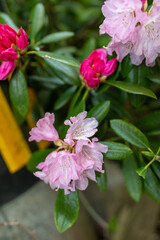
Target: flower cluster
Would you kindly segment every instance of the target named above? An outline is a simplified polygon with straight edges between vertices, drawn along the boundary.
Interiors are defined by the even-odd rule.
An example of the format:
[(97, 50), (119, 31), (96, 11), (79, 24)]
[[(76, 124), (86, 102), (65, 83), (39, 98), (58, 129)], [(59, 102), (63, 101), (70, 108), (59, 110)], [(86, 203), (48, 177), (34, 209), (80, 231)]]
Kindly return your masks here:
[(28, 46), (28, 37), (26, 33), (21, 26), (19, 30), (18, 29), (18, 33), (13, 29), (6, 24), (2, 25), (1, 23), (0, 25), (0, 58), (3, 62), (0, 67), (0, 80), (3, 80), (14, 70), (15, 66), (15, 60), (19, 58), (20, 58), (20, 56), (24, 54)]
[(82, 82), (86, 85), (91, 88), (93, 88), (97, 87), (100, 83), (100, 82), (104, 82), (106, 78), (114, 72), (117, 66), (117, 62), (116, 58), (115, 58), (111, 60), (107, 61), (107, 53), (105, 49), (98, 49), (96, 50), (95, 50), (90, 54), (88, 58), (83, 61), (80, 66), (80, 75)]
[(59, 147), (47, 156), (44, 162), (41, 163), (36, 167), (41, 170), (33, 173), (38, 177), (44, 181), (45, 183), (49, 183), (52, 189), (64, 189), (66, 195), (71, 191), (75, 191), (75, 188), (82, 190), (86, 189), (88, 185), (88, 179), (96, 181), (95, 171), (102, 172), (103, 157), (102, 153), (106, 153), (108, 149), (107, 146), (97, 142), (98, 138), (88, 139), (96, 133), (98, 124), (97, 120), (94, 118), (86, 118), (88, 112), (84, 111), (76, 116), (77, 117), (72, 117), (64, 122), (65, 124), (70, 126), (65, 137), (64, 142), (60, 139), (57, 131), (53, 125), (55, 118), (54, 113), (46, 113), (44, 118), (40, 119), (37, 123), (37, 127), (35, 127), (30, 131), (30, 135), (29, 141), (35, 140), (37, 141), (43, 140), (54, 141), (54, 144)]
[(117, 54), (117, 60), (121, 62), (124, 57), (129, 53), (133, 64), (137, 65), (141, 64), (144, 58), (146, 58), (146, 66), (154, 66), (156, 57), (160, 55), (160, 0), (154, 0), (153, 5), (149, 12), (145, 11), (147, 7), (147, 1), (141, 0), (107, 0), (102, 7), (102, 11), (105, 18), (104, 22), (100, 27), (100, 34), (106, 33), (113, 38), (106, 49), (110, 56), (115, 51)]

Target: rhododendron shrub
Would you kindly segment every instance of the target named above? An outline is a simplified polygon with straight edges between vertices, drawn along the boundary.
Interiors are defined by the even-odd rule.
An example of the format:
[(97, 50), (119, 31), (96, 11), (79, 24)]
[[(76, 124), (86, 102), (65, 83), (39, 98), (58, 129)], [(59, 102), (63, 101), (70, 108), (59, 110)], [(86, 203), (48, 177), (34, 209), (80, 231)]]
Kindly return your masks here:
[[(93, 185), (97, 190), (97, 197), (99, 190), (106, 193), (107, 185), (107, 174), (106, 170), (108, 162), (113, 160), (122, 170), (126, 187), (131, 197), (136, 201), (140, 200), (144, 190), (151, 198), (160, 203), (159, 169), (160, 149), (160, 112), (159, 108), (160, 72), (160, 0), (107, 0), (103, 3), (91, 1), (80, 1), (76, 3), (72, 0), (68, 8), (67, 1), (63, 0), (53, 6), (53, 1), (46, 1), (45, 6), (41, 3), (34, 5), (26, 1), (26, 5), (24, 17), (19, 5), (16, 6), (21, 14), (17, 17), (13, 16), (16, 23), (5, 13), (0, 13), (0, 84), (4, 93), (8, 99), (17, 122), (22, 125), (22, 131), (30, 133), (29, 144), (34, 151), (27, 165), (27, 169), (50, 186), (57, 197), (54, 213), (56, 226), (59, 232), (63, 232), (70, 227), (78, 217), (79, 207), (79, 192), (81, 199), (86, 189)], [(106, 226), (103, 219), (99, 224), (105, 232)], [(14, 7), (11, 0), (9, 9)], [(68, 18), (68, 10), (72, 11)], [(37, 146), (33, 141), (38, 142)]]

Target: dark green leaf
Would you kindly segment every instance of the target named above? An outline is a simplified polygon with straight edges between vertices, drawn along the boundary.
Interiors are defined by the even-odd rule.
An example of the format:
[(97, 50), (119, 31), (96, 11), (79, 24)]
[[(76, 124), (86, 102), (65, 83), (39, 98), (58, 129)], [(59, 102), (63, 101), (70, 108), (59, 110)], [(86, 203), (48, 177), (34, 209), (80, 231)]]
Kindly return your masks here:
[(38, 169), (38, 171), (40, 170), (35, 167), (40, 163), (44, 161), (48, 154), (52, 152), (54, 150), (52, 149), (46, 149), (44, 150), (39, 150), (34, 152), (28, 162), (26, 168), (27, 166), (27, 169), (31, 172), (36, 172)]
[(145, 170), (145, 167), (140, 167), (142, 168), (139, 168), (135, 171), (137, 172), (139, 176), (143, 177), (145, 180), (147, 172), (147, 167)]
[(88, 113), (87, 117), (95, 117), (99, 123), (106, 117), (109, 111), (110, 107), (110, 101), (103, 101), (102, 103), (98, 104), (92, 108), (91, 109)]
[(7, 14), (0, 12), (0, 24), (7, 24), (8, 25), (16, 31), (18, 31), (18, 28), (13, 21)]
[[(149, 81), (147, 77), (149, 73), (149, 69), (144, 63), (139, 66), (134, 66), (130, 72), (127, 77), (127, 81), (132, 84), (136, 84), (137, 86), (144, 87), (147, 89), (150, 86)], [(136, 107), (140, 107), (145, 101), (146, 100), (146, 96), (136, 95), (130, 94), (129, 97), (132, 105)]]
[(70, 105), (68, 113), (68, 116), (72, 116), (70, 114), (71, 112), (78, 100), (83, 88), (82, 84), (81, 87), (79, 87), (78, 91), (77, 91), (73, 97), (73, 98)]
[(29, 77), (29, 83), (31, 87), (39, 88), (38, 87), (45, 89), (43, 88), (50, 89), (55, 89), (65, 84), (64, 81), (63, 81), (57, 77), (46, 77), (35, 75), (33, 75)]
[(149, 89), (139, 85), (126, 82), (120, 81), (109, 81), (111, 80), (107, 81), (108, 84), (116, 87), (126, 92), (136, 94), (143, 95), (151, 97), (155, 99), (157, 99), (156, 95)]
[(127, 55), (123, 60), (121, 64), (121, 69), (122, 77), (125, 78), (126, 78), (133, 67), (134, 65), (132, 63), (129, 55)]
[(144, 186), (145, 190), (150, 197), (159, 203), (160, 203), (160, 186), (159, 182), (157, 178), (151, 169), (152, 168), (148, 168), (147, 175), (146, 173), (146, 178), (144, 182)]
[(140, 200), (142, 191), (142, 183), (140, 177), (136, 174), (137, 165), (136, 161), (133, 155), (131, 155), (123, 161), (123, 172), (125, 183), (129, 193), (134, 200), (138, 202)]
[(76, 220), (78, 216), (79, 210), (79, 204), (78, 191), (72, 192), (70, 194), (66, 195), (64, 195), (64, 191), (63, 190), (59, 190), (55, 206), (54, 211), (54, 216), (55, 222), (57, 229), (59, 232), (63, 232), (72, 226), (73, 224)]
[(31, 39), (35, 39), (35, 38), (37, 34), (41, 29), (43, 27), (45, 16), (45, 11), (44, 7), (42, 3), (38, 3), (38, 5), (37, 3), (31, 12), (30, 18), (29, 18), (31, 22), (30, 30), (30, 34), (29, 35)]
[(130, 155), (132, 154), (132, 150), (127, 146), (123, 144), (115, 142), (110, 142), (102, 141), (101, 143), (106, 145), (108, 146), (108, 150), (107, 153), (104, 154), (105, 158), (113, 160), (119, 160), (124, 159)]
[(107, 178), (105, 166), (103, 166), (104, 173), (98, 172), (96, 172), (96, 175), (97, 185), (101, 192), (106, 192), (107, 186)]
[(159, 130), (160, 128), (160, 110), (156, 111), (154, 111), (148, 114), (143, 117), (137, 122), (137, 126), (141, 129), (148, 132), (154, 130)]
[(67, 39), (75, 35), (74, 34), (73, 32), (65, 31), (63, 32), (59, 32), (50, 34), (44, 37), (40, 42), (42, 44), (47, 44), (52, 42), (56, 42)]
[(96, 46), (96, 42), (95, 38), (88, 38), (90, 39), (86, 41), (81, 52), (82, 60), (87, 59), (89, 55), (90, 55), (93, 50), (95, 50)]
[(152, 167), (154, 171), (158, 178), (159, 180), (160, 178), (160, 163), (155, 161), (155, 162), (152, 163)]
[(112, 129), (116, 132), (115, 133), (125, 140), (138, 147), (143, 148), (147, 148), (149, 147), (149, 143), (148, 140), (144, 134), (137, 128), (133, 125), (123, 120), (115, 119), (110, 121)]
[(35, 51), (37, 52), (33, 52), (37, 55), (45, 59), (50, 59), (51, 61), (55, 61), (66, 64), (67, 65), (68, 65), (79, 68), (79, 64), (76, 62), (77, 61), (65, 56), (61, 56), (61, 55), (49, 52), (43, 51)]
[(21, 69), (18, 68), (14, 73), (10, 82), (9, 88), (10, 98), (13, 106), (16, 112), (21, 118), (21, 121), (23, 118), (23, 122), (24, 121), (28, 112), (29, 104), (29, 98), (27, 86), (26, 80), (24, 75)]
[(83, 112), (85, 109), (85, 101), (83, 100), (82, 99), (79, 103), (75, 104), (74, 108), (72, 109), (69, 116), (67, 117), (75, 116), (81, 112)]
[(55, 101), (54, 109), (57, 110), (63, 107), (70, 99), (76, 90), (76, 86), (74, 86), (69, 88), (57, 99), (56, 103)]

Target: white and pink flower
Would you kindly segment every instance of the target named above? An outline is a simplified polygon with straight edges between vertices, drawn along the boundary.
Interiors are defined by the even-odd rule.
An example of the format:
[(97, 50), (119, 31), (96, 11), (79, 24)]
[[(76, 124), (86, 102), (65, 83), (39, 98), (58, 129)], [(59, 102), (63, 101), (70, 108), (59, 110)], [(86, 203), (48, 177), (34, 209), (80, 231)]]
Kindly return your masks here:
[(107, 146), (97, 142), (98, 138), (88, 139), (96, 133), (98, 124), (97, 120), (94, 118), (86, 118), (87, 112), (83, 112), (74, 117), (69, 118), (72, 121), (66, 120), (64, 124), (70, 125), (66, 136), (64, 141), (60, 140), (57, 132), (53, 125), (55, 119), (54, 114), (46, 113), (44, 118), (40, 119), (37, 124), (37, 127), (33, 128), (30, 132), (30, 136), (29, 141), (35, 140), (39, 141), (43, 139), (47, 140), (52, 141), (58, 146), (58, 149), (50, 153), (46, 158), (44, 162), (38, 164), (37, 169), (41, 170), (34, 173), (34, 175), (38, 177), (46, 183), (49, 184), (52, 189), (64, 189), (65, 194), (69, 194), (71, 191), (75, 191), (75, 188), (82, 190), (84, 190), (87, 188), (89, 179), (95, 181), (96, 179), (95, 171), (101, 172), (103, 173), (102, 167), (103, 163), (103, 157), (102, 153), (106, 153), (108, 149)]

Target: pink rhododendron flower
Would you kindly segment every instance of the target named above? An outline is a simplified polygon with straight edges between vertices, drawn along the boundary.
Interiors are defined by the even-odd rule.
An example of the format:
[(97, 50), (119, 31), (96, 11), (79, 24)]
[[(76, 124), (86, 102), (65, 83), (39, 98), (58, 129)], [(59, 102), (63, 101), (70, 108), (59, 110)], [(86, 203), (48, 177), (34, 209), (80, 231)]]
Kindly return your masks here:
[(54, 120), (54, 114), (46, 113), (44, 118), (40, 119), (37, 124), (37, 127), (32, 129), (30, 132), (31, 136), (28, 141), (34, 140), (39, 141), (40, 139), (44, 139), (52, 141), (58, 146), (58, 149), (52, 152), (46, 157), (45, 161), (38, 164), (37, 169), (41, 170), (34, 173), (34, 175), (38, 177), (46, 183), (50, 185), (52, 189), (64, 189), (65, 194), (68, 194), (76, 188), (83, 190), (87, 188), (89, 179), (95, 181), (96, 179), (95, 171), (102, 172), (103, 157), (102, 153), (106, 153), (108, 149), (107, 146), (97, 142), (98, 140), (97, 138), (89, 139), (89, 137), (93, 136), (97, 130), (98, 123), (95, 118), (86, 118), (87, 112), (83, 112), (74, 117), (70, 117), (71, 121), (67, 120), (66, 119), (65, 124), (70, 125), (69, 129), (65, 138), (63, 141), (58, 138), (58, 134), (56, 130), (53, 126)]
[(55, 141), (59, 138), (57, 131), (53, 125), (55, 120), (55, 117), (53, 113), (51, 114), (47, 112), (45, 115), (45, 117), (39, 120), (36, 125), (38, 126), (33, 128), (32, 129), (30, 132), (31, 137), (30, 135), (29, 141), (37, 140), (36, 141), (38, 142), (42, 140)]
[[(9, 66), (9, 69), (5, 68), (6, 70), (6, 72), (4, 72), (4, 67), (0, 68), (0, 77), (1, 75), (0, 80), (5, 80), (8, 75), (8, 74), (12, 72), (14, 70), (13, 65), (14, 65), (15, 68), (15, 63), (13, 64), (13, 61), (20, 57), (24, 52), (24, 51), (28, 46), (28, 37), (26, 33), (21, 26), (20, 30), (17, 32), (6, 24), (2, 25), (1, 23), (0, 26), (0, 59), (4, 62), (2, 66)], [(6, 64), (4, 63), (7, 62)], [(10, 61), (10, 65), (9, 63)]]
[(135, 27), (137, 23), (140, 19), (141, 18), (141, 14), (142, 2), (139, 0), (111, 0), (107, 0), (102, 7), (102, 12), (105, 17), (105, 19), (103, 23), (100, 27), (100, 34), (102, 34), (106, 33), (112, 37), (115, 42), (120, 41), (123, 43), (130, 41), (134, 42), (135, 41), (135, 37), (134, 33), (135, 31)]
[(80, 68), (80, 76), (83, 83), (88, 86), (92, 88), (96, 87), (107, 78), (107, 76), (111, 75), (115, 70), (117, 66), (117, 62), (116, 58), (115, 58), (111, 60), (107, 61), (107, 53), (105, 49), (96, 49), (98, 50), (94, 50), (89, 56), (88, 59), (86, 59), (81, 63)]
[(70, 125), (70, 127), (67, 132), (65, 139), (65, 143), (66, 142), (71, 145), (74, 145), (74, 140), (78, 140), (82, 139), (84, 140), (88, 140), (88, 137), (92, 137), (97, 131), (98, 122), (97, 121), (95, 118), (86, 118), (87, 114), (87, 112), (85, 111), (81, 113), (80, 113), (75, 117), (71, 117), (70, 120), (72, 121), (67, 120), (63, 123), (66, 125)]

